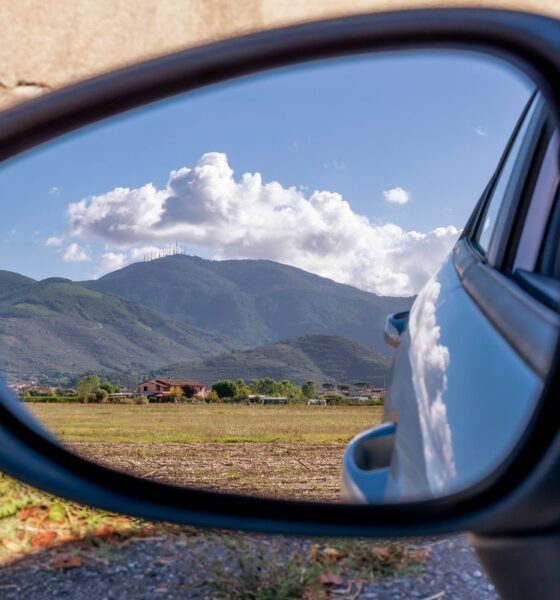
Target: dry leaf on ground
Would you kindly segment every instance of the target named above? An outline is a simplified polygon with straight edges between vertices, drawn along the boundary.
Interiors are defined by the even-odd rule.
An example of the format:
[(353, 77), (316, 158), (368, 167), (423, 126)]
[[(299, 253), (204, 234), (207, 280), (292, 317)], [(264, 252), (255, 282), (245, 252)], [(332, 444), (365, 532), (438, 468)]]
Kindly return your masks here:
[(386, 547), (382, 546), (373, 546), (371, 550), (372, 555), (377, 559), (381, 561), (386, 561), (390, 559), (391, 553), (390, 549)]
[(335, 574), (330, 571), (327, 571), (320, 574), (319, 578), (319, 582), (323, 585), (341, 585), (344, 580), (340, 575)]
[(56, 532), (52, 530), (47, 530), (36, 534), (31, 537), (30, 542), (30, 546), (34, 548), (45, 548), (51, 545), (57, 536)]
[(67, 569), (78, 568), (82, 566), (83, 562), (81, 557), (76, 555), (71, 556), (63, 555), (59, 555), (54, 557), (50, 563), (50, 567), (54, 569)]

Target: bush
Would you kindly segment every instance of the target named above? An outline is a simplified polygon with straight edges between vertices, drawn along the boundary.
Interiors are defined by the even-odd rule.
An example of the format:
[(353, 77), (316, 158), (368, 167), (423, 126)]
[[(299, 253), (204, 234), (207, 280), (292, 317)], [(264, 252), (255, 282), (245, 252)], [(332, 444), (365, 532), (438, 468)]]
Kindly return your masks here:
[(77, 382), (76, 387), (77, 394), (83, 403), (92, 402), (96, 401), (95, 398), (95, 392), (99, 389), (100, 385), (100, 381), (98, 375), (89, 375)]
[(96, 401), (96, 397), (95, 392), (86, 392), (88, 393), (83, 393), (78, 396), (78, 401), (82, 403), (95, 403)]
[(207, 403), (215, 403), (220, 402), (220, 398), (217, 393), (213, 390), (212, 390), (206, 394), (205, 401)]
[[(84, 398), (79, 398), (76, 396), (33, 396), (26, 394), (20, 396), (21, 401), (28, 403), (97, 403), (96, 394), (94, 393), (84, 402)], [(134, 404), (142, 405), (150, 403), (146, 396), (136, 396), (132, 397), (109, 398), (100, 401), (104, 403), (119, 404), (125, 404), (129, 405)]]
[(129, 405), (134, 403), (134, 398), (130, 396), (126, 397), (111, 398), (110, 397), (109, 402), (113, 404), (124, 404)]
[(372, 399), (373, 401), (373, 405), (376, 406), (384, 406), (384, 395), (382, 394), (383, 395), (373, 397)]
[(179, 402), (183, 400), (184, 398), (184, 393), (182, 388), (177, 386), (178, 387), (171, 387), (169, 393), (169, 397), (171, 402)]
[(133, 403), (139, 405), (149, 404), (149, 399), (145, 396), (136, 396), (131, 398), (127, 398), (127, 400), (132, 400)]
[(236, 382), (229, 380), (220, 380), (213, 383), (212, 387), (212, 391), (216, 393), (220, 398), (233, 398), (237, 394), (238, 388)]
[(366, 396), (367, 400), (358, 401), (338, 393), (323, 394), (323, 399), (326, 399), (327, 405), (336, 406), (383, 406), (384, 402), (384, 398), (370, 395)]
[(107, 391), (108, 394), (117, 393), (119, 392), (120, 388), (116, 385), (108, 381), (105, 381), (100, 384), (100, 388)]
[(301, 390), (304, 396), (309, 399), (310, 398), (316, 398), (317, 394), (316, 385), (314, 381), (308, 381), (302, 385)]
[(78, 396), (34, 396), (27, 394), (25, 394), (19, 398), (24, 402), (29, 403), (74, 403), (79, 402)]
[(254, 394), (272, 396), (284, 396), (288, 398), (302, 398), (302, 392), (301, 388), (293, 384), (288, 380), (276, 381), (271, 378), (264, 378), (262, 379), (256, 379), (252, 380), (248, 390)]
[(93, 392), (95, 399), (94, 401), (98, 403), (106, 403), (108, 400), (109, 393), (105, 389), (99, 388)]

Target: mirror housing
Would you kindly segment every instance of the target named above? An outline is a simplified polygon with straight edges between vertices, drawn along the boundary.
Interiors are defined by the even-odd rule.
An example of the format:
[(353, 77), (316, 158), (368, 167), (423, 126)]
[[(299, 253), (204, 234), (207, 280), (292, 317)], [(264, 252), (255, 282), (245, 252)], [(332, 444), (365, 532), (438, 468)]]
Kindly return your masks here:
[[(560, 438), (556, 427), (554, 390), (560, 376), (554, 365), (544, 395), (523, 438), (505, 462), (491, 476), (469, 489), (437, 500), (378, 506), (346, 506), (260, 499), (178, 488), (118, 473), (75, 456), (21, 416), (8, 389), (0, 388), (0, 467), (9, 474), (48, 491), (87, 504), (140, 517), (203, 526), (306, 535), (358, 535), (362, 536), (427, 535), (467, 528), (485, 533), (525, 529), (534, 526), (534, 514), (529, 508), (539, 502), (551, 509), (538, 511), (539, 526), (545, 526), (560, 518), (556, 497), (560, 492), (556, 476), (560, 459)], [(27, 103), (0, 116), (0, 159), (6, 159), (75, 129), (153, 101), (229, 79), (277, 67), (338, 56), (403, 49), (464, 49), (490, 54), (515, 64), (535, 81), (549, 103), (557, 122), (560, 110), (560, 24), (553, 19), (513, 12), (471, 9), (438, 9), (367, 15), (306, 24), (212, 44), (154, 60), (87, 81)], [(367, 444), (387, 444), (395, 427), (388, 423), (382, 431), (372, 430), (354, 439), (346, 457), (367, 474), (367, 462), (360, 452)], [(389, 341), (396, 342), (405, 318), (396, 314), (390, 321)]]
[(393, 313), (387, 316), (384, 329), (384, 340), (390, 347), (395, 348), (399, 346), (401, 337), (407, 329), (408, 325), (409, 311), (405, 311), (397, 313)]
[(390, 461), (395, 440), (396, 423), (388, 422), (361, 433), (351, 440), (345, 450), (343, 460), (343, 494), (344, 498), (354, 502), (369, 503), (383, 503), (389, 472)]

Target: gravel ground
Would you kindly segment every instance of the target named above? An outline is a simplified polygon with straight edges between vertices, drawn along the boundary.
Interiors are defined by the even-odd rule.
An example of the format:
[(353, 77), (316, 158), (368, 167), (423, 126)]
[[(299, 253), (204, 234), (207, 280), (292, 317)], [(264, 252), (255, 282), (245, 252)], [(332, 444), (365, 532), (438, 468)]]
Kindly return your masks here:
[(393, 579), (381, 582), (372, 582), (366, 584), (358, 598), (362, 599), (397, 600), (411, 599), (440, 600), (497, 600), (498, 596), (482, 569), (475, 554), (468, 544), (464, 536), (458, 536), (431, 543), (432, 549), (430, 558), (423, 573), (417, 576)]
[[(6, 600), (47, 600), (51, 598), (70, 600), (129, 600), (207, 598), (225, 597), (215, 585), (215, 574), (221, 569), (225, 569), (225, 576), (237, 567), (239, 545), (227, 543), (227, 537), (199, 536), (189, 541), (165, 536), (157, 539), (137, 539), (122, 547), (101, 549), (95, 556), (85, 559), (80, 567), (71, 569), (53, 568), (53, 551), (49, 550), (21, 560), (0, 570), (0, 597)], [(353, 599), (493, 600), (498, 597), (487, 579), (463, 535), (422, 543), (431, 549), (429, 558), (420, 574), (382, 578), (368, 581), (346, 580), (343, 584), (330, 587), (324, 598)], [(250, 559), (281, 547), (285, 558), (293, 552), (305, 552), (310, 542), (291, 538), (244, 536), (242, 544), (244, 556)], [(242, 594), (237, 597), (250, 597)]]

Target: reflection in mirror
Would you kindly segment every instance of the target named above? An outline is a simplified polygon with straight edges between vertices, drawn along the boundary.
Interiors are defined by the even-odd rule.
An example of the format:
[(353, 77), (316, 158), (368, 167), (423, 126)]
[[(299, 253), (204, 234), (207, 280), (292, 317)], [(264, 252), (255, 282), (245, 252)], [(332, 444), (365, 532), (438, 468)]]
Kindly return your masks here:
[[(532, 93), (532, 85), (511, 67), (474, 53), (410, 52), (327, 61), (250, 77), (134, 111), (49, 144), (5, 165), (0, 173), (4, 210), (0, 231), (4, 245), (4, 270), (0, 274), (0, 365), (4, 377), (29, 410), (71, 450), (91, 460), (147, 479), (227, 492), (306, 500), (387, 502), (439, 496), (466, 487), (492, 471), (507, 455), (528, 421), (542, 386), (541, 380), (485, 316), (461, 284), (450, 253), (492, 176)], [(490, 200), (496, 222), (514, 204), (509, 180)], [(485, 230), (485, 250), (489, 251), (497, 236)], [(536, 136), (532, 121), (522, 131)]]

